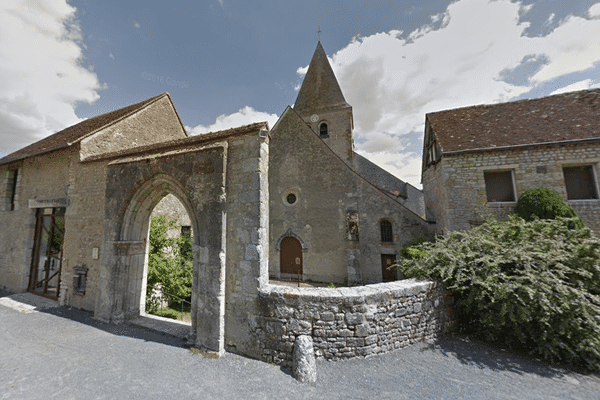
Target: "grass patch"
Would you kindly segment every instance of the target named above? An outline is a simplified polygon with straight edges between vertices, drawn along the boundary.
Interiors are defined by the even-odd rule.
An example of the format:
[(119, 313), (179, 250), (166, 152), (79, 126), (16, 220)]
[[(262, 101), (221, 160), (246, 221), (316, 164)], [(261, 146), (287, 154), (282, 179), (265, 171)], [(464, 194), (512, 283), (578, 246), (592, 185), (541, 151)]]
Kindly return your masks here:
[(147, 310), (147, 313), (167, 318), (178, 320), (185, 322), (191, 322), (191, 312), (184, 309), (183, 314), (181, 309), (177, 309), (168, 307), (160, 309), (153, 309)]
[(194, 355), (201, 355), (205, 358), (210, 359), (218, 359), (219, 357), (220, 356), (216, 353), (212, 352), (206, 352), (196, 347), (192, 347), (188, 350)]

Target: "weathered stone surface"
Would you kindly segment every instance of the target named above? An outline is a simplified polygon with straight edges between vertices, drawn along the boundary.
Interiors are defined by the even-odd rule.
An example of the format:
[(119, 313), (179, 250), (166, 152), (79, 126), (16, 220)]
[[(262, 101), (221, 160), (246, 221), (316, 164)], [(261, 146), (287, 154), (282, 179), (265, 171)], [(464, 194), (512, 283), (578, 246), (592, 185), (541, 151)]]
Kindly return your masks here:
[[(292, 345), (295, 335), (311, 335), (315, 345), (315, 357), (334, 360), (381, 353), (409, 345), (414, 342), (434, 339), (452, 327), (453, 323), (449, 297), (440, 284), (419, 282), (412, 280), (408, 280), (330, 291), (333, 301), (318, 289), (271, 286), (262, 287), (259, 296), (268, 310), (286, 310), (276, 313), (284, 331), (280, 336), (272, 335), (268, 338)], [(274, 361), (287, 366), (292, 365), (292, 353), (281, 355), (280, 360)], [(420, 305), (433, 303), (438, 301), (438, 307), (426, 307)], [(273, 333), (273, 327), (267, 326), (267, 331)], [(402, 296), (390, 295), (402, 291)], [(356, 304), (357, 300), (365, 304)], [(266, 360), (270, 358), (262, 356)]]
[(301, 382), (315, 382), (317, 377), (316, 366), (312, 337), (305, 335), (297, 336), (294, 346), (293, 354), (293, 372), (296, 379)]

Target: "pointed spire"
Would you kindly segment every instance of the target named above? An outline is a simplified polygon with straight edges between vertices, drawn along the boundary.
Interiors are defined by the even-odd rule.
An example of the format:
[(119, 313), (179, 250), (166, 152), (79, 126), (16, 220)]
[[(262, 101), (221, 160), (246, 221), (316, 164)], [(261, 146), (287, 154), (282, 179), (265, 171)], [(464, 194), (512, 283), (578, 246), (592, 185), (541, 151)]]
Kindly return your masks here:
[(345, 100), (339, 85), (322, 46), (319, 40), (311, 61), (294, 106), (293, 109), (301, 115), (307, 115), (319, 110), (345, 107), (349, 107)]

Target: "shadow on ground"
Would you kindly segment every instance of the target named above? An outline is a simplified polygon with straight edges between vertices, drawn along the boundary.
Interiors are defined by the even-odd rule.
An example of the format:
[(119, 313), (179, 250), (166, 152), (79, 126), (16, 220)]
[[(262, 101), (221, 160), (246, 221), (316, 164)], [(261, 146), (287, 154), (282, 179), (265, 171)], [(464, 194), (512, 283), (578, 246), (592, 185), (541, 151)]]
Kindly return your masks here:
[[(456, 333), (451, 333), (422, 348), (421, 351), (435, 350), (446, 356), (455, 358), (465, 365), (469, 365), (476, 366), (481, 369), (487, 369), (495, 372), (506, 371), (522, 374), (535, 374), (543, 377), (552, 378), (559, 378), (565, 375), (570, 369), (557, 365), (549, 365), (538, 359), (533, 358), (525, 354), (506, 350), (498, 346), (475, 339), (469, 336)], [(577, 372), (585, 374), (585, 372), (577, 371)]]
[(66, 307), (58, 306), (57, 302), (27, 293), (22, 293), (16, 294), (0, 289), (0, 300), (3, 298), (9, 298), (34, 310), (84, 324), (118, 336), (124, 336), (181, 348), (186, 348), (190, 347), (187, 341), (180, 337), (169, 334), (164, 332), (160, 332), (149, 328), (131, 324), (126, 322), (120, 323), (107, 323), (94, 318), (92, 312)]

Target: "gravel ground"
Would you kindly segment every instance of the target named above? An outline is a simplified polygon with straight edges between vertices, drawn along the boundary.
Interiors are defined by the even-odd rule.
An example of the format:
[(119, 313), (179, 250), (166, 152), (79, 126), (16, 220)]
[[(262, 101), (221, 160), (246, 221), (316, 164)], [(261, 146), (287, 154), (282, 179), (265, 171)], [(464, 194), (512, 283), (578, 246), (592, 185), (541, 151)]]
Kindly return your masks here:
[(448, 336), (432, 344), (417, 345), (380, 356), (336, 362), (317, 361), (317, 382), (313, 384), (299, 384), (286, 369), (229, 353), (218, 359), (209, 359), (185, 349), (182, 339), (126, 324), (105, 324), (93, 319), (91, 313), (47, 304), (29, 305), (22, 299), (0, 291), (0, 399), (212, 399), (216, 398), (281, 399), (371, 399), (375, 398), (412, 399), (600, 399), (600, 376), (580, 374), (556, 368), (479, 343), (460, 336)]

